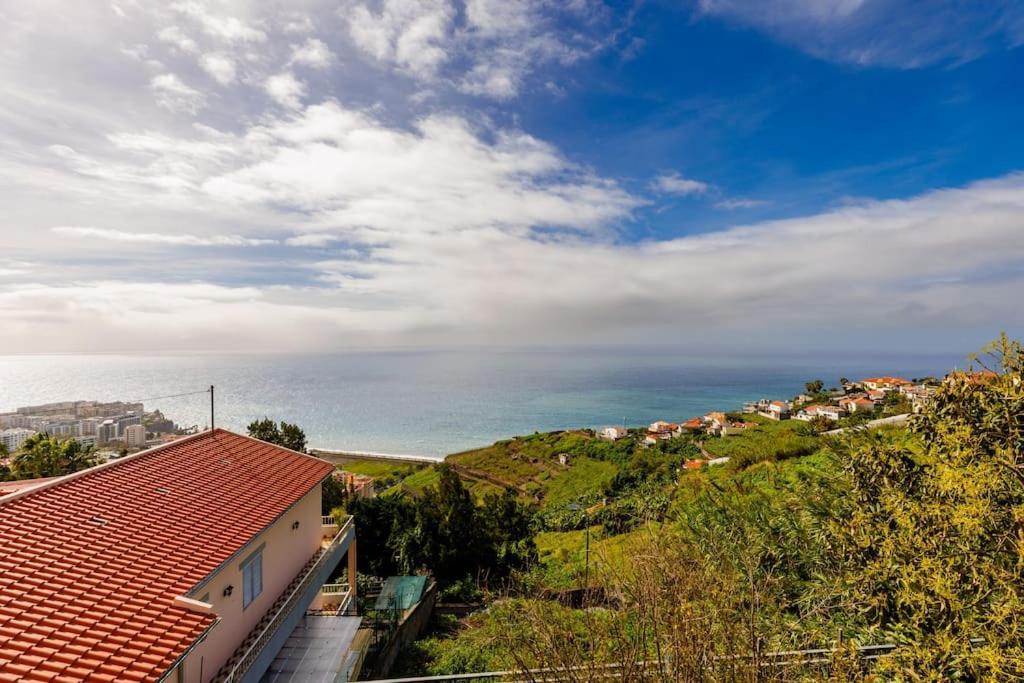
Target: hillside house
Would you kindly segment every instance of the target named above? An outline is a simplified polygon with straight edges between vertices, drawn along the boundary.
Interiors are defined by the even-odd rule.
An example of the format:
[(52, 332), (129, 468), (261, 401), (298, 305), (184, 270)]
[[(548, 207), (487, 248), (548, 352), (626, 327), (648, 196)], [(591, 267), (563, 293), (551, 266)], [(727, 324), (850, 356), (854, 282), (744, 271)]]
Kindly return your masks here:
[[(341, 525), (321, 516), (321, 485), (336, 469), (328, 462), (217, 428), (0, 497), (0, 680), (209, 682), (225, 680), (255, 682), (261, 678), (301, 620), (325, 603), (324, 585), (347, 555), (348, 581), (336, 614), (344, 615), (355, 594), (355, 529), (350, 519)], [(348, 648), (360, 620), (336, 615), (335, 627), (324, 630), (341, 677)]]
[(804, 408), (795, 415), (795, 419), (809, 421), (817, 417), (824, 418), (833, 421), (837, 421), (843, 416), (844, 411), (841, 407), (832, 405), (812, 405)]
[(869, 399), (864, 395), (857, 395), (844, 398), (839, 400), (838, 405), (848, 413), (853, 413), (866, 411), (871, 412), (875, 406), (875, 402)]
[(865, 378), (859, 382), (866, 390), (874, 390), (891, 391), (899, 389), (899, 387), (913, 384), (908, 380), (903, 378), (890, 376), (877, 377)]
[(777, 420), (782, 420), (790, 418), (790, 405), (786, 402), (778, 400), (774, 400), (767, 403), (762, 410), (759, 410), (759, 414), (770, 419)]
[(601, 429), (598, 433), (599, 438), (610, 441), (616, 441), (627, 436), (628, 432), (625, 427), (609, 426)]

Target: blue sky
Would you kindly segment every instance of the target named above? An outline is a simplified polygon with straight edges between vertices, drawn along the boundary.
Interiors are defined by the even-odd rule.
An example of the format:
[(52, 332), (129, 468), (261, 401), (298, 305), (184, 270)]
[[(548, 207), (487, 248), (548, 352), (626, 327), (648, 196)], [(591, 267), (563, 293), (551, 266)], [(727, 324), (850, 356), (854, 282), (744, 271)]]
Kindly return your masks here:
[(1024, 87), (1024, 10), (1019, 3), (879, 0), (690, 0), (635, 2), (571, 0), (299, 0), (287, 4), (233, 0), (126, 0), (68, 5), (51, 0), (0, 7), (0, 226), (0, 308), (6, 322), (0, 352), (156, 350), (327, 350), (374, 347), (615, 344), (799, 350), (826, 344), (849, 349), (968, 351), (1003, 330), (1024, 334), (1021, 308), (1011, 305), (1024, 283)]

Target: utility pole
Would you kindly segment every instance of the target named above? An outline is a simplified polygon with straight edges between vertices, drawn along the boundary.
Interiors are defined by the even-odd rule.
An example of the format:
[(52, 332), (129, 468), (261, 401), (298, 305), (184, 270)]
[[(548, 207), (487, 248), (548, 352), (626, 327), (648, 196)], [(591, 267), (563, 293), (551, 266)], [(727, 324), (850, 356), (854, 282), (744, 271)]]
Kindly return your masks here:
[(214, 409), (215, 405), (214, 400), (214, 385), (210, 385), (209, 389), (210, 399), (210, 427), (211, 433), (214, 429), (214, 419), (215, 413)]

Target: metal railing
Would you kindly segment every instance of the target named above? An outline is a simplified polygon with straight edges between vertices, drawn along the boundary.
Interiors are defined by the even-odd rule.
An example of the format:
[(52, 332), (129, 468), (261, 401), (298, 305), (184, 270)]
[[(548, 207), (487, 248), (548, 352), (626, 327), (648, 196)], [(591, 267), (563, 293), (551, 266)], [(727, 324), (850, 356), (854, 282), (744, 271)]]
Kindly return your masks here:
[(321, 549), (301, 580), (295, 585), (259, 634), (252, 642), (236, 664), (232, 667), (222, 679), (225, 683), (238, 681), (247, 672), (275, 632), (290, 612), (295, 608), (297, 600), (309, 587), (312, 579), (317, 573), (323, 563), (341, 543), (354, 523), (353, 517), (349, 516), (341, 526), (338, 532), (327, 547)]
[[(583, 667), (571, 667), (541, 668), (529, 671), (515, 670), (505, 670), (471, 673), (402, 678), (374, 679), (367, 683), (469, 683), (473, 681), (490, 681), (501, 680), (507, 683), (536, 683), (540, 681), (561, 681), (574, 679), (573, 674), (586, 671), (598, 674), (598, 677), (618, 677), (625, 664), (612, 663)], [(772, 667), (784, 665), (813, 665), (829, 663), (833, 654), (837, 653), (839, 649), (828, 648), (762, 653), (760, 667)], [(897, 648), (895, 644), (880, 644), (855, 647), (860, 659), (870, 661), (889, 655)], [(656, 662), (642, 661), (629, 665), (647, 669), (659, 666)], [(727, 659), (749, 660), (754, 658), (750, 655), (735, 655), (714, 658), (718, 660)]]
[(322, 515), (322, 526), (333, 526), (337, 525), (337, 521), (333, 515)]
[(321, 588), (321, 593), (325, 595), (335, 595), (348, 593), (351, 587), (346, 583), (335, 583), (333, 584), (324, 584)]

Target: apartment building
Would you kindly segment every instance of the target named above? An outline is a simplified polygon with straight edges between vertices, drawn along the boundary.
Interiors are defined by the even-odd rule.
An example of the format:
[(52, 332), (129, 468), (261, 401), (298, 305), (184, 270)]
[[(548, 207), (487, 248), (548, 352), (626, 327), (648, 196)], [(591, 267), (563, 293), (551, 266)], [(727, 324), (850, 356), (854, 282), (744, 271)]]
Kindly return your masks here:
[[(13, 680), (205, 682), (209, 681), (258, 682), (308, 610), (322, 607), (324, 593), (337, 597), (339, 585), (323, 586), (348, 556), (346, 593), (333, 618), (344, 619), (355, 590), (355, 531), (350, 519), (341, 525), (321, 516), (321, 483), (335, 471), (331, 463), (219, 429), (192, 436), (0, 497), (0, 681)], [(339, 673), (355, 627), (322, 631), (339, 657)]]

